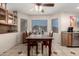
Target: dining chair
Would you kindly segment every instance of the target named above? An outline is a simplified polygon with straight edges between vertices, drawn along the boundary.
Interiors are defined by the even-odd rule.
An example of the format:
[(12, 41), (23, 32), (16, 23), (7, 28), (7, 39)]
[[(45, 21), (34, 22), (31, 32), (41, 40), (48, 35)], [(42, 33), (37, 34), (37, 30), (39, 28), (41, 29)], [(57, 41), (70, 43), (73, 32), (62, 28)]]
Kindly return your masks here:
[(29, 36), (27, 32), (28, 31), (22, 33), (22, 37), (23, 43), (27, 43), (26, 37), (28, 37)]
[[(49, 42), (47, 41), (43, 41), (42, 44), (42, 55), (43, 53), (43, 47), (44, 45), (46, 49), (48, 45), (49, 47)], [(47, 36), (52, 37), (53, 37), (53, 32), (50, 32), (52, 33), (48, 33), (50, 34)]]
[(26, 33), (24, 31), (22, 34), (22, 38), (23, 44), (25, 43)]
[(38, 54), (38, 42), (34, 41), (31, 41), (29, 44), (30, 48), (34, 49), (33, 48), (35, 45), (36, 48), (36, 54)]

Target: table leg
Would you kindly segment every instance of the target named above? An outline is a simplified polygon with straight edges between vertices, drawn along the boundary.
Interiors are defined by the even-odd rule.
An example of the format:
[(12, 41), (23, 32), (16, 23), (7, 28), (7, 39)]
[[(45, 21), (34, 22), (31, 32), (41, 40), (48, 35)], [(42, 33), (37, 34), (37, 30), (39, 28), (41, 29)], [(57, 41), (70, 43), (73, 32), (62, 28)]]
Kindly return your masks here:
[(49, 40), (49, 56), (51, 56), (51, 50), (52, 44), (52, 40)]
[(38, 43), (36, 46), (36, 54), (38, 54)]
[(28, 39), (27, 48), (27, 55), (30, 56), (30, 47), (29, 43), (30, 43)]
[(42, 55), (43, 53), (43, 43), (42, 45)]

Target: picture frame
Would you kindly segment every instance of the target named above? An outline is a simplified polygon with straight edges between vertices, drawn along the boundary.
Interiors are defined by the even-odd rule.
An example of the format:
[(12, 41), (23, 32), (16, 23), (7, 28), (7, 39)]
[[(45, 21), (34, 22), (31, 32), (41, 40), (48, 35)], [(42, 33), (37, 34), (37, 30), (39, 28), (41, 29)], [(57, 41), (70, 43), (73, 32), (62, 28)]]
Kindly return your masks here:
[(77, 20), (76, 16), (70, 16), (70, 26), (73, 26), (71, 27), (76, 28), (76, 20)]

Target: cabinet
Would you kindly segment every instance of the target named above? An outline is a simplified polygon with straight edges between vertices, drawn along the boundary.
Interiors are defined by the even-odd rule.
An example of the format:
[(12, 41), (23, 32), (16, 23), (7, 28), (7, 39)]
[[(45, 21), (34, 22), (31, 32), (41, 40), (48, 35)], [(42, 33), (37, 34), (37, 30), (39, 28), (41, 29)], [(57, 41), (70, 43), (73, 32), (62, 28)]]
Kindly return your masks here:
[(0, 34), (4, 33), (15, 32), (17, 31), (17, 18), (18, 20), (17, 15), (17, 11), (14, 12), (14, 11), (7, 10), (7, 4), (5, 3), (0, 3)]
[(67, 32), (61, 32), (61, 45), (63, 46), (67, 45)]
[(64, 46), (79, 46), (79, 32), (62, 32), (61, 35), (61, 45)]
[(7, 18), (6, 14), (7, 14), (6, 10), (1, 7), (0, 8), (0, 23), (5, 23)]
[(70, 32), (61, 32), (61, 45), (64, 46), (72, 46), (72, 39), (73, 35), (72, 34), (74, 33)]
[(73, 33), (73, 41), (72, 46), (79, 46), (79, 32), (75, 32), (77, 33)]

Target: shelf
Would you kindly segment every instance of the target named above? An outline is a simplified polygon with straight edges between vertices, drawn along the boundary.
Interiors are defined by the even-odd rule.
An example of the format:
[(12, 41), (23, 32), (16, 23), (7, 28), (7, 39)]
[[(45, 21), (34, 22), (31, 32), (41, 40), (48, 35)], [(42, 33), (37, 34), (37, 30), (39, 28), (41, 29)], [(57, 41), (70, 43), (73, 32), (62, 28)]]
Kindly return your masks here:
[(1, 33), (0, 34), (12, 34), (17, 33), (17, 31), (13, 31), (15, 32), (11, 32)]
[(5, 18), (1, 18), (0, 16), (0, 20), (5, 20)]
[(14, 20), (12, 19), (14, 18), (10, 17), (7, 19)]
[(15, 24), (7, 24), (10, 26), (18, 26)]
[(14, 14), (12, 12), (8, 12), (8, 15), (13, 16)]
[(17, 32), (17, 21), (14, 20), (17, 20), (17, 13), (15, 13), (12, 11), (10, 11), (0, 6), (0, 34), (3, 33), (8, 33)]
[(4, 23), (0, 23), (0, 25), (11, 26), (18, 26), (15, 24), (10, 24)]
[(6, 11), (7, 10), (1, 7), (0, 8), (2, 11)]
[(7, 16), (5, 14), (1, 13), (0, 14), (2, 16)]

